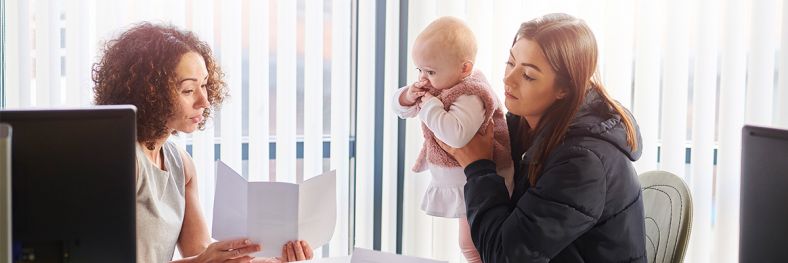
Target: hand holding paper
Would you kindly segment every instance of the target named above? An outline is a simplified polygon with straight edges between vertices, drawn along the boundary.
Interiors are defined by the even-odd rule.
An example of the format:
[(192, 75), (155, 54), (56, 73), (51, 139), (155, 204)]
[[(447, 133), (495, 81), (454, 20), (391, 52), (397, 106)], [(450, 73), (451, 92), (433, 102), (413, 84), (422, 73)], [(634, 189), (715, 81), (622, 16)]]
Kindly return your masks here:
[(328, 243), (333, 233), (336, 220), (336, 185), (335, 172), (331, 171), (314, 177), (299, 184), (276, 182), (249, 182), (221, 161), (217, 161), (217, 176), (213, 220), (212, 238), (219, 240), (246, 237), (256, 243), (262, 244), (264, 249), (254, 256), (266, 257), (279, 256), (282, 247), (286, 242), (294, 240), (304, 240), (314, 247), (318, 247)]
[(315, 259), (304, 262), (321, 263), (387, 263), (391, 262), (404, 263), (447, 263), (447, 261), (442, 261), (424, 258), (415, 257), (411, 256), (407, 256), (384, 252), (360, 248), (354, 248), (352, 255), (339, 257)]

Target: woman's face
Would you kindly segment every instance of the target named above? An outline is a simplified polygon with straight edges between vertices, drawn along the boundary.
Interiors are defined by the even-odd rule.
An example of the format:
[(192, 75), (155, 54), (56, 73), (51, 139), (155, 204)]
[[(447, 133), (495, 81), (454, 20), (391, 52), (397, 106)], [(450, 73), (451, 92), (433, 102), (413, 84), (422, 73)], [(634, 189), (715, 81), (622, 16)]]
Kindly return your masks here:
[[(505, 88), (505, 105), (509, 111), (516, 115), (536, 120), (538, 120), (555, 101), (564, 97), (565, 93), (564, 89), (556, 88), (556, 73), (552, 68), (543, 53), (540, 46), (535, 42), (524, 38), (517, 41), (510, 50), (510, 55), (507, 61), (504, 80)], [(535, 127), (536, 123), (529, 123), (531, 127)]]
[(195, 52), (190, 52), (183, 55), (175, 68), (176, 76), (177, 103), (175, 113), (167, 122), (167, 128), (180, 132), (190, 133), (196, 130), (198, 126), (203, 120), (203, 111), (210, 106), (207, 95), (207, 90), (206, 86), (208, 78), (208, 72), (204, 60), (200, 54)]

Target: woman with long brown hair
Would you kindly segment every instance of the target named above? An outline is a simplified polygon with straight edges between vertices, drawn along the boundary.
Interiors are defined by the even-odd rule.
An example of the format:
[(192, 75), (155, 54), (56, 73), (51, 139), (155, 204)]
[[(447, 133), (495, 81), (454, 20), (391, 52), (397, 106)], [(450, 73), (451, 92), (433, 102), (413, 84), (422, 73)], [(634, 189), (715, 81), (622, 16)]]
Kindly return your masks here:
[(509, 112), (507, 119), (512, 145), (512, 156), (517, 166), (513, 195), (509, 197), (502, 177), (496, 174), (495, 164), (492, 160), (492, 131), (477, 135), (464, 148), (456, 149), (442, 145), (465, 169), (467, 180), (464, 190), (472, 238), (484, 262), (646, 262), (643, 211), (640, 186), (632, 162), (640, 157), (640, 135), (634, 119), (629, 112), (609, 96), (597, 77), (597, 44), (592, 32), (582, 20), (563, 14), (549, 14), (522, 24), (515, 37), (506, 66), (504, 81), (506, 94), (505, 104)]

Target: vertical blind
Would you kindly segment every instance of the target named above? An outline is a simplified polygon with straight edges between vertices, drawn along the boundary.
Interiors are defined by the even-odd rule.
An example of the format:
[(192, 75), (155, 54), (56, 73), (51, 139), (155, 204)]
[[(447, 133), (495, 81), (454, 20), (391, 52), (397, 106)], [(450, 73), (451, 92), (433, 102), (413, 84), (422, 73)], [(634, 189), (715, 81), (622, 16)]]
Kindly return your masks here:
[(337, 223), (330, 245), (316, 251), (317, 255), (347, 255), (352, 245), (351, 207), (351, 120), (352, 113), (351, 58), (352, 0), (317, 1), (263, 0), (166, 0), (101, 1), (93, 0), (5, 0), (6, 15), (3, 19), (8, 24), (4, 44), (6, 72), (3, 85), (6, 108), (85, 106), (92, 104), (91, 68), (105, 42), (140, 21), (169, 24), (193, 31), (210, 45), (225, 74), (230, 96), (202, 131), (171, 137), (191, 153), (198, 171), (200, 199), (207, 222), (211, 225), (215, 180), (215, 160), (221, 160), (253, 181), (299, 182), (329, 170), (337, 170)]

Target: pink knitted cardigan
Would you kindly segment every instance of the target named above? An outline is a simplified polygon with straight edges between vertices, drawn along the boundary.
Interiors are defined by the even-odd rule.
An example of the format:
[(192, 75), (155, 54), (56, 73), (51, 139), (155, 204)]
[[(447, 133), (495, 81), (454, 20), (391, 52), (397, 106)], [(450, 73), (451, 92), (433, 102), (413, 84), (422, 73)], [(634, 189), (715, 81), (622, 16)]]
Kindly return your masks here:
[[(479, 131), (484, 131), (493, 119), (494, 144), (493, 159), (496, 164), (498, 169), (513, 167), (513, 163), (510, 152), (510, 141), (507, 124), (500, 104), (496, 98), (492, 93), (490, 86), (483, 74), (478, 71), (474, 71), (471, 75), (459, 83), (450, 88), (442, 90), (430, 90), (429, 92), (440, 100), (443, 104), (446, 111), (448, 111), (457, 98), (464, 95), (474, 95), (480, 98), (484, 105), (485, 112), (484, 119)], [(422, 122), (422, 131), (425, 140), (420, 153), (415, 164), (412, 169), (415, 172), (422, 172), (428, 169), (427, 163), (443, 167), (460, 167), (459, 163), (447, 153), (437, 144), (436, 139), (432, 131)]]

